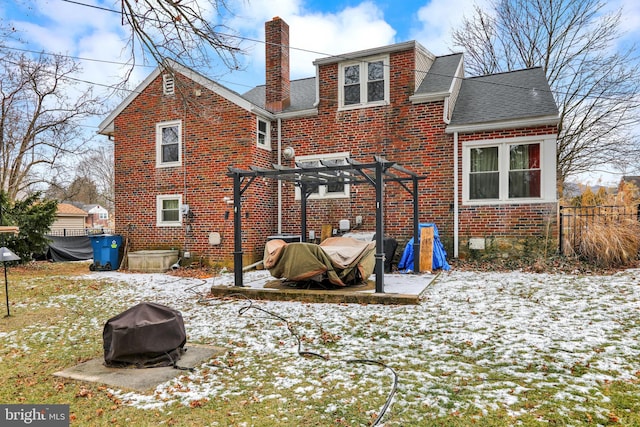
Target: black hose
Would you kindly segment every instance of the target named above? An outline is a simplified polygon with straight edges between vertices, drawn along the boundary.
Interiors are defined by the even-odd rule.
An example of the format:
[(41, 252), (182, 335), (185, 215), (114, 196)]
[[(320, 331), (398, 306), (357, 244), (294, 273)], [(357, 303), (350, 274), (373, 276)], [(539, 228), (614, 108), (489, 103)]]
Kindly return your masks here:
[[(296, 338), (298, 348), (297, 353), (301, 356), (310, 356), (317, 357), (324, 360), (329, 360), (329, 358), (318, 353), (302, 350), (302, 342), (299, 336), (290, 325), (290, 322), (284, 317), (265, 309), (254, 306), (253, 301), (247, 298), (249, 304), (239, 308), (239, 315), (242, 315), (251, 309), (257, 310), (267, 314), (285, 323), (292, 336)], [(395, 370), (389, 366), (379, 361), (371, 359), (349, 359), (344, 361), (345, 363), (356, 364), (362, 364), (377, 365), (389, 370), (393, 376), (393, 386), (386, 400), (372, 426), (377, 426), (390, 406), (397, 389), (398, 381), (398, 376)], [(243, 294), (242, 296), (246, 298)]]

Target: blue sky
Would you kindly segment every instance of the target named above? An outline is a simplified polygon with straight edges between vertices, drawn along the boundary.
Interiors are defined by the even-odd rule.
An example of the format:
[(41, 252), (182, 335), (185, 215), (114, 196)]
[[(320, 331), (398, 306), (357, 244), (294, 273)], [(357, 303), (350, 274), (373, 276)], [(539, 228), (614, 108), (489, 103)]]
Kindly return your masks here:
[[(450, 30), (459, 26), (464, 16), (472, 16), (474, 4), (487, 5), (490, 0), (226, 0), (234, 12), (226, 24), (250, 40), (264, 40), (264, 23), (278, 15), (290, 25), (291, 75), (293, 79), (313, 76), (316, 72), (311, 62), (318, 57), (336, 55), (415, 39), (436, 56), (452, 52)], [(118, 14), (74, 3), (81, 3), (119, 10), (120, 0), (0, 0), (0, 17), (3, 25), (10, 24), (21, 36), (24, 44), (11, 44), (15, 47), (105, 61), (123, 62), (127, 59), (123, 54), (125, 29)], [(248, 41), (243, 44), (247, 52), (242, 61), (243, 70), (231, 73), (223, 67), (213, 68), (206, 75), (241, 93), (256, 85), (264, 83), (264, 44)], [(121, 78), (127, 67), (82, 59), (82, 73), (78, 78), (101, 85), (112, 85)], [(606, 6), (614, 10), (623, 6), (622, 30), (627, 34), (624, 43), (640, 42), (640, 3), (636, 0), (609, 0)], [(132, 89), (147, 76), (153, 67), (136, 67), (129, 80)]]
[[(319, 57), (340, 54), (415, 39), (436, 55), (446, 54), (456, 49), (451, 45), (450, 31), (461, 24), (463, 16), (472, 14), (474, 4), (485, 5), (491, 0), (226, 0), (235, 14), (226, 23), (249, 39), (264, 40), (264, 22), (280, 15), (290, 26), (291, 64), (291, 78), (314, 76), (313, 60)], [(123, 50), (124, 30), (119, 15), (74, 3), (81, 3), (119, 10), (120, 0), (0, 0), (0, 18), (16, 29), (26, 43), (20, 47), (36, 50), (109, 61), (124, 61)], [(222, 67), (211, 70), (209, 77), (220, 80), (232, 89), (242, 92), (253, 86), (264, 82), (264, 44), (248, 41), (243, 44), (248, 53), (243, 59), (243, 71), (230, 74)], [(614, 0), (608, 2), (611, 8), (624, 7), (623, 28), (628, 34), (628, 40), (640, 41), (640, 3), (636, 0)], [(103, 84), (111, 84), (124, 72), (119, 66), (81, 60), (86, 79)], [(138, 68), (131, 77), (132, 84), (142, 81), (150, 69)]]
[[(410, 40), (417, 40), (435, 54), (449, 54), (448, 29), (460, 22), (463, 12), (471, 12), (472, 3), (467, 0), (330, 0), (229, 0), (234, 15), (226, 23), (249, 39), (264, 40), (264, 22), (278, 15), (290, 25), (291, 63), (292, 78), (314, 76), (313, 60), (319, 57), (338, 54)], [(8, 7), (0, 8), (0, 17), (18, 31), (27, 44), (22, 46), (33, 50), (67, 54), (72, 56), (113, 61), (124, 61), (122, 54), (124, 30), (117, 14), (59, 0), (1, 0)], [(230, 75), (222, 68), (213, 71), (215, 75), (209, 77), (222, 79), (233, 89), (242, 92), (251, 86), (264, 83), (264, 47), (261, 43), (244, 42), (247, 54), (243, 59), (244, 71)], [(115, 81), (118, 67), (84, 61), (82, 65), (87, 75), (103, 84)], [(120, 0), (76, 0), (79, 2), (119, 10)], [(149, 70), (140, 69), (132, 76), (132, 81), (141, 81)]]

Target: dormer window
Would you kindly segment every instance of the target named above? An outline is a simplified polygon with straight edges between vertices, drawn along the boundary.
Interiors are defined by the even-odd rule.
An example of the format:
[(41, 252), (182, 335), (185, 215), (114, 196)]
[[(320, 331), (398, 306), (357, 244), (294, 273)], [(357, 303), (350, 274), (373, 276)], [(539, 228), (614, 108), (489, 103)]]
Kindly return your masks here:
[(389, 103), (389, 61), (387, 56), (370, 58), (358, 62), (353, 61), (340, 64), (339, 71), (339, 83), (340, 85), (339, 92), (340, 109), (360, 108), (377, 105), (385, 105)]
[(175, 85), (174, 76), (170, 74), (164, 74), (163, 77), (163, 94), (166, 95), (173, 95), (175, 92)]

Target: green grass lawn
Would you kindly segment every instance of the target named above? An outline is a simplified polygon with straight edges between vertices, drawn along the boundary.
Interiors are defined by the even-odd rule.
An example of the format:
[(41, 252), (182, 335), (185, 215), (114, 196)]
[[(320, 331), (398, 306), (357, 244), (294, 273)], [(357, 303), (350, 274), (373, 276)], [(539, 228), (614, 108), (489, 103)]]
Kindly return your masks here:
[[(394, 385), (390, 370), (377, 365), (348, 363), (355, 358), (381, 361), (398, 374), (398, 388), (382, 421), (385, 426), (532, 426), (549, 425), (580, 426), (603, 425), (640, 426), (640, 273), (635, 269), (609, 276), (529, 275), (522, 273), (445, 273), (430, 287), (421, 305), (403, 307), (256, 302), (257, 306), (283, 317), (290, 323), (258, 310), (239, 311), (247, 301), (215, 300), (200, 304), (195, 294), (179, 290), (179, 278), (168, 277), (168, 283), (151, 283), (139, 275), (135, 283), (114, 281), (94, 272), (90, 277), (87, 263), (37, 263), (26, 267), (9, 267), (9, 295), (12, 316), (0, 318), (0, 403), (70, 404), (71, 426), (107, 426), (367, 426), (374, 422)], [(190, 342), (217, 345), (228, 351), (195, 370), (144, 394), (56, 377), (51, 374), (102, 355), (102, 329), (107, 319), (144, 299), (177, 307), (183, 314)], [(297, 343), (288, 330), (288, 325), (299, 335), (303, 349), (325, 355), (329, 360), (297, 355)]]

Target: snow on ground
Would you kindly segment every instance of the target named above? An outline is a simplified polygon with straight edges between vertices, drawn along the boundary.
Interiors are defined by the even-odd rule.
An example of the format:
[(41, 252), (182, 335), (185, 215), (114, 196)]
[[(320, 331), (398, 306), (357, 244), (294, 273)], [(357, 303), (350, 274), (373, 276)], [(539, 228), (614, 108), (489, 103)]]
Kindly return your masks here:
[[(602, 381), (636, 379), (640, 372), (640, 270), (627, 270), (608, 276), (583, 276), (513, 272), (503, 273), (452, 271), (437, 276), (397, 275), (388, 281), (399, 289), (424, 280), (422, 302), (416, 306), (400, 306), (254, 301), (254, 305), (289, 320), (300, 334), (313, 338), (323, 333), (337, 338), (329, 351), (319, 339), (309, 341), (304, 349), (330, 355), (335, 361), (365, 357), (382, 361), (398, 372), (399, 384), (390, 412), (402, 412), (406, 420), (428, 407), (441, 415), (474, 407), (481, 411), (497, 407), (514, 408), (514, 414), (524, 409), (516, 404), (529, 389), (555, 389), (558, 405), (576, 411), (584, 401), (606, 403), (606, 397), (597, 390)], [(153, 395), (113, 391), (127, 403), (143, 408), (162, 407), (173, 402), (188, 404), (193, 400), (219, 398), (228, 393), (239, 393), (246, 382), (275, 381), (303, 402), (323, 393), (322, 383), (309, 387), (309, 362), (303, 358), (279, 367), (276, 362), (283, 352), (295, 356), (296, 344), (282, 323), (260, 312), (249, 310), (240, 315), (239, 310), (249, 304), (245, 299), (198, 301), (214, 283), (213, 279), (190, 279), (161, 274), (134, 274), (114, 272), (94, 272), (89, 276), (119, 283), (100, 296), (110, 315), (115, 315), (114, 302), (130, 306), (142, 301), (154, 301), (182, 311), (189, 342), (218, 345), (243, 355), (233, 373), (239, 385), (235, 391), (217, 381), (198, 381), (199, 370), (193, 373), (187, 391), (181, 392), (170, 382), (158, 386)], [(242, 368), (264, 362), (266, 371), (279, 370), (278, 376), (247, 377)], [(245, 285), (265, 279), (264, 271), (245, 272)], [(233, 273), (215, 278), (216, 285), (233, 283)], [(375, 383), (381, 393), (388, 393), (389, 379)], [(348, 380), (351, 373), (333, 369), (330, 374)], [(282, 399), (276, 396), (257, 396), (263, 399)]]

